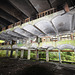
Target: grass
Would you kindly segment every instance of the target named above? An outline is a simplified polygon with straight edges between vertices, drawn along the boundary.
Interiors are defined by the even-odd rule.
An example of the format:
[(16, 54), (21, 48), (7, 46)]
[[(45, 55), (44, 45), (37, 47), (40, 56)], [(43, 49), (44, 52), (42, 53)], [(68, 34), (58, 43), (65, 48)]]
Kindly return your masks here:
[[(75, 46), (75, 40), (61, 40), (63, 41), (51, 42), (42, 42), (41, 41), (40, 46), (44, 45), (48, 45), (56, 47), (56, 46), (64, 44), (70, 44), (74, 46)], [(61, 53), (62, 58), (61, 56), (62, 61), (64, 61), (75, 62), (75, 57), (74, 52), (68, 53), (70, 52), (66, 53), (68, 52), (65, 52)], [(59, 57), (58, 52), (49, 52), (50, 61), (51, 60), (59, 60)], [(44, 52), (39, 51), (40, 59), (41, 59), (45, 60), (46, 58), (46, 53)], [(6, 51), (4, 50), (0, 50), (0, 57), (5, 57), (6, 55)], [(31, 51), (31, 55), (30, 55), (32, 59), (35, 59), (36, 53)], [(21, 43), (16, 45), (19, 47), (24, 46), (25, 46), (25, 45)], [(24, 57), (27, 58), (27, 56), (28, 52), (26, 52), (28, 51), (24, 52)], [(19, 58), (21, 54), (21, 53), (19, 50), (18, 55)], [(8, 46), (7, 47), (10, 45), (2, 45), (2, 47)], [(14, 50), (13, 55), (15, 58), (15, 52)], [(9, 57), (10, 55), (10, 50), (9, 52)], [(3, 42), (1, 39), (0, 42)], [(37, 43), (33, 43), (36, 44), (37, 46)], [(71, 49), (66, 49), (69, 50)], [(64, 48), (64, 50), (65, 50), (65, 49)]]
[(0, 43), (4, 43), (6, 41), (0, 40)]

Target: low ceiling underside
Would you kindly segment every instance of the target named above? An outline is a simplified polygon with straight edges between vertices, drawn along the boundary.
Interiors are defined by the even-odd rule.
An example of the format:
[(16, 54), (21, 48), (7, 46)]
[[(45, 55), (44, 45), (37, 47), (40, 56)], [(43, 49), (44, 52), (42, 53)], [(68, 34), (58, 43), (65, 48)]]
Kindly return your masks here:
[[(67, 13), (66, 13), (62, 15), (60, 14), (64, 11), (60, 11), (62, 12), (55, 17), (51, 19), (47, 19), (46, 17), (42, 17), (45, 19), (40, 18), (42, 19), (37, 22), (37, 20), (34, 25), (30, 24), (29, 25), (30, 21), (29, 23), (25, 23), (20, 26), (17, 26), (12, 29), (13, 28), (10, 28), (6, 30), (1, 32), (0, 35), (0, 39), (3, 40), (9, 41), (13, 40), (16, 41), (21, 39), (25, 39), (26, 40), (30, 38), (41, 37), (39, 38), (46, 36), (51, 36), (49, 37), (53, 36), (51, 37), (65, 34), (70, 34), (75, 32), (75, 8), (73, 9)], [(56, 13), (58, 13), (57, 11)]]
[[(37, 37), (50, 36), (54, 36), (65, 33), (65, 34), (68, 33), (68, 34), (74, 32), (75, 32), (75, 9), (74, 9), (69, 12), (62, 15), (59, 15), (51, 20), (42, 20), (34, 24), (35, 25), (28, 24), (20, 28), (21, 27), (14, 28), (16, 29), (11, 30), (9, 29), (5, 31), (7, 32), (2, 32), (0, 35), (0, 40), (4, 40), (9, 41), (13, 40), (16, 41), (19, 39), (27, 39), (33, 37), (31, 38)], [(7, 27), (8, 25), (13, 24), (19, 21), (23, 22), (23, 20), (29, 17), (31, 17), (32, 20), (35, 19), (37, 14), (44, 11), (49, 9), (52, 8), (57, 8), (57, 10), (59, 10), (63, 9), (63, 5), (66, 1), (70, 7), (73, 6), (74, 6), (75, 2), (74, 0), (1, 0), (0, 5), (0, 31), (3, 27)]]
[(3, 27), (7, 27), (8, 25), (13, 24), (16, 22), (21, 21), (21, 22), (25, 19), (29, 17), (31, 17), (31, 19), (35, 19), (37, 14), (44, 11), (49, 9), (52, 8), (57, 8), (57, 10), (59, 10), (63, 9), (63, 5), (66, 1), (69, 5), (69, 6), (73, 6), (75, 3), (75, 1), (73, 0), (0, 0), (0, 32)]

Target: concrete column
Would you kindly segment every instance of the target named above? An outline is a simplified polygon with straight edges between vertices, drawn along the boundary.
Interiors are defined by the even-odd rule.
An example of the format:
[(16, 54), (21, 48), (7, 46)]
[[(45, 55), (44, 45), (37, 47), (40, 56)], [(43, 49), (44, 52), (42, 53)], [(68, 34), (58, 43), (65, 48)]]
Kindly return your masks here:
[(58, 39), (59, 42), (61, 39), (61, 37), (60, 36), (57, 37)]
[(11, 50), (10, 55), (11, 58), (13, 54), (13, 50)]
[(73, 40), (73, 34), (71, 34), (71, 40)]
[(39, 60), (39, 53), (37, 49), (36, 52), (36, 60)]
[(46, 50), (46, 60), (48, 63), (49, 59), (49, 52), (50, 51)]
[[(12, 57), (13, 53), (13, 50), (11, 50), (10, 53), (10, 57)], [(13, 44), (12, 46), (11, 44), (11, 49), (12, 49)]]
[(28, 50), (28, 58), (26, 59), (30, 60), (30, 52), (32, 51)]
[(60, 50), (58, 50), (59, 52), (59, 63), (61, 64), (62, 63), (61, 58), (61, 54)]
[(74, 56), (75, 54), (75, 48), (74, 50)]
[(21, 50), (21, 58), (23, 58), (24, 52), (24, 50)]
[(18, 56), (18, 49), (16, 49), (15, 56), (16, 59)]
[(6, 57), (8, 57), (8, 54), (9, 50), (6, 50)]

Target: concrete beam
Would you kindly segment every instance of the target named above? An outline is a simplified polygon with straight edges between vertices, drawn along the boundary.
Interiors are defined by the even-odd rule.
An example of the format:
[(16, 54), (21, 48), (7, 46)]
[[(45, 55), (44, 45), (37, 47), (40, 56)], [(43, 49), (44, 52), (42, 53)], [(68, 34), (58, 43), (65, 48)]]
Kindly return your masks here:
[(14, 33), (15, 33), (21, 36), (22, 40), (23, 38), (26, 39), (28, 38), (14, 31)]
[[(45, 35), (49, 34), (47, 35), (53, 35), (54, 34), (55, 36), (56, 32), (55, 34), (55, 29), (53, 27), (52, 23), (47, 20), (42, 20), (38, 22), (35, 24), (35, 27), (40, 31), (41, 30), (41, 32), (45, 34)], [(39, 29), (40, 29), (40, 30), (39, 30)]]
[(7, 26), (11, 24), (12, 24), (12, 23), (1, 17), (0, 18), (0, 23), (1, 23), (5, 26)]
[(46, 10), (50, 9), (50, 6), (47, 0), (29, 0), (38, 12), (42, 12)]
[(33, 36), (38, 36), (24, 29), (21, 29), (29, 33)]
[(12, 23), (14, 23), (18, 21), (18, 19), (17, 19), (11, 15), (5, 12), (4, 10), (0, 9), (0, 17), (1, 17), (7, 20)]
[(28, 32), (29, 32), (35, 36), (39, 36), (40, 37), (42, 33), (42, 36), (44, 36), (44, 34), (38, 30), (38, 29), (33, 26), (29, 24), (21, 28), (23, 29)]
[(2, 9), (11, 15), (15, 17), (21, 21), (24, 21), (22, 20), (28, 17), (21, 12), (21, 11), (16, 8), (11, 4), (9, 4), (11, 3), (6, 0), (1, 0), (0, 3), (0, 8)]
[(6, 33), (11, 36), (13, 36), (19, 39), (22, 39), (25, 38), (20, 35), (12, 31), (8, 30)]
[(7, 40), (8, 38), (8, 40), (12, 40), (16, 41), (17, 39), (17, 38), (7, 35), (9, 34), (3, 33), (1, 35), (0, 33), (0, 37), (1, 37)]
[(25, 34), (27, 33), (23, 32), (25, 31), (19, 28), (15, 28), (17, 29), (14, 29), (14, 33), (15, 32), (20, 35), (26, 37), (24, 38), (28, 38)]
[(52, 8), (52, 5), (50, 0), (47, 0), (51, 8)]
[(52, 6), (52, 7), (57, 8), (58, 6), (62, 7), (61, 6), (63, 7), (63, 3), (65, 3), (65, 0), (60, 1), (62, 0), (49, 0)]
[(41, 32), (46, 35), (47, 34), (40, 29), (34, 25), (35, 29), (36, 28)]
[(20, 10), (29, 17), (35, 16), (33, 15), (35, 14), (36, 16), (37, 12), (32, 6), (28, 0), (9, 0), (10, 2)]
[(0, 40), (11, 41), (11, 40), (0, 36)]

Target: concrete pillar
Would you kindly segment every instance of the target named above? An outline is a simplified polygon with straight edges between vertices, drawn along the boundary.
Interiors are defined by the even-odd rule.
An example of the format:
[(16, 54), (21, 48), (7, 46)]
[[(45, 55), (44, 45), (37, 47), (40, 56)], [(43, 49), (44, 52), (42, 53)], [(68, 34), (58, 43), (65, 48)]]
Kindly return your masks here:
[(36, 52), (36, 60), (39, 60), (39, 53), (37, 49)]
[(50, 51), (46, 50), (46, 60), (48, 63), (49, 59), (49, 52)]
[(11, 58), (13, 54), (13, 50), (11, 50), (10, 55)]
[(9, 50), (6, 50), (6, 57), (8, 57), (8, 54)]
[(28, 50), (28, 58), (26, 59), (30, 60), (30, 54), (31, 50)]
[(73, 40), (73, 34), (71, 34), (71, 40)]
[(21, 58), (23, 58), (24, 52), (24, 50), (21, 50)]
[[(12, 57), (13, 53), (13, 50), (11, 50), (10, 53), (10, 57)], [(11, 44), (11, 49), (12, 49), (13, 44), (12, 46)]]
[(60, 36), (57, 37), (58, 39), (59, 42), (61, 39), (61, 37)]
[(18, 56), (18, 49), (16, 49), (15, 56), (16, 59)]
[(74, 56), (75, 54), (75, 48), (74, 50)]
[(58, 50), (59, 52), (59, 63), (61, 64), (62, 63), (61, 58), (61, 54), (60, 50)]

